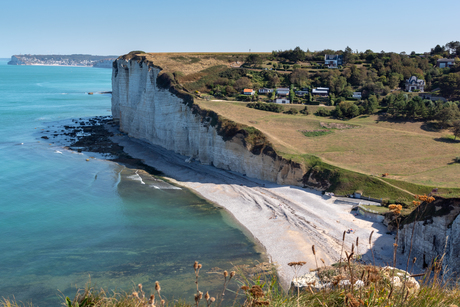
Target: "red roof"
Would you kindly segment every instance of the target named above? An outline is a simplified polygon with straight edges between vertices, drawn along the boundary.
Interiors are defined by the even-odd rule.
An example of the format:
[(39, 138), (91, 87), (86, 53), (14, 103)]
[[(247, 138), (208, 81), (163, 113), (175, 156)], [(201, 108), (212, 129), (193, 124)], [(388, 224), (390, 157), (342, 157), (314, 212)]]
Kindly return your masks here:
[(253, 89), (244, 89), (243, 93), (244, 91), (244, 93), (249, 92), (253, 92)]

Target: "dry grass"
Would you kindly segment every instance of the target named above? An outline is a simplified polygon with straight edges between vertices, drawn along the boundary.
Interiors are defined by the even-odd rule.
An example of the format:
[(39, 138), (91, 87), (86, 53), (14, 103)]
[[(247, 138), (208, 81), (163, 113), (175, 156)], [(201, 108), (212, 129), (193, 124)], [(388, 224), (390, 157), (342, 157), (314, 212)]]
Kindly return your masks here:
[[(267, 135), (279, 152), (291, 155), (312, 154), (318, 156), (326, 162), (339, 167), (367, 174), (379, 176), (384, 173), (388, 173), (390, 178), (421, 184), (456, 188), (460, 187), (458, 176), (460, 172), (460, 163), (452, 164), (453, 158), (460, 154), (460, 143), (450, 143), (439, 140), (450, 132), (444, 131), (436, 132), (423, 130), (421, 122), (394, 123), (379, 121), (377, 116), (358, 117), (345, 123), (358, 126), (353, 129), (334, 129), (332, 133), (319, 137), (305, 137), (300, 131), (320, 129), (320, 122), (344, 123), (343, 121), (326, 118), (317, 117), (312, 114), (308, 116), (280, 114), (246, 108), (245, 103), (208, 101), (197, 100), (196, 103), (205, 108), (210, 109), (220, 114), (225, 114), (226, 118), (257, 128)], [(311, 113), (315, 112), (318, 106), (308, 106)], [(303, 106), (293, 106), (301, 110)]]
[(196, 73), (213, 66), (224, 65), (230, 68), (236, 61), (243, 62), (249, 53), (146, 53), (144, 54), (137, 54), (137, 56), (142, 57), (160, 67), (166, 72), (181, 72), (185, 75)]

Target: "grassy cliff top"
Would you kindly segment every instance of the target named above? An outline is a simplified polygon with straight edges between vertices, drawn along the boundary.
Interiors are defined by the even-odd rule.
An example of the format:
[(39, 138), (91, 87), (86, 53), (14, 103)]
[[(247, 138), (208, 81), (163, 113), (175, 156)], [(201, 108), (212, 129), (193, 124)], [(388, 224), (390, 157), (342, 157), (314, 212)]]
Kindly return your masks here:
[(172, 73), (179, 72), (184, 75), (188, 75), (200, 72), (211, 67), (223, 65), (228, 68), (241, 66), (245, 59), (249, 53), (203, 53), (205, 52), (197, 53), (146, 53), (134, 51), (122, 57), (126, 59), (130, 59), (135, 57), (154, 64), (162, 68), (164, 72), (170, 72)]

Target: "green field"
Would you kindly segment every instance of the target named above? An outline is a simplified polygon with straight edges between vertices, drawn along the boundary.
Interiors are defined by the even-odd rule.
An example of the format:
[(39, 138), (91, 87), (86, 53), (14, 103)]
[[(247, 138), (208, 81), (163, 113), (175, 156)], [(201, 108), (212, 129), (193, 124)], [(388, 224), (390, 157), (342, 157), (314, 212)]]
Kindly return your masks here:
[[(274, 113), (248, 108), (244, 102), (210, 101), (195, 99), (196, 103), (205, 109), (212, 110), (233, 121), (255, 127), (264, 133), (282, 156), (299, 162), (305, 162), (303, 156), (308, 155), (320, 158), (322, 162), (332, 168), (348, 170), (354, 173), (379, 177), (385, 173), (389, 174), (384, 180), (398, 187), (416, 194), (430, 193), (433, 187), (439, 188), (440, 195), (453, 196), (460, 196), (460, 163), (452, 163), (454, 158), (460, 154), (460, 143), (444, 142), (439, 140), (452, 133), (446, 130), (434, 132), (424, 129), (424, 122), (397, 122), (381, 121), (376, 115), (362, 116), (346, 121), (320, 117), (313, 115), (320, 106), (308, 106), (310, 115)], [(323, 129), (325, 125), (337, 125), (338, 128), (326, 130), (327, 134), (319, 136), (305, 136), (304, 131), (315, 131)], [(305, 105), (286, 105), (285, 109), (292, 108), (303, 109)], [(401, 195), (389, 195), (390, 198), (404, 197)]]

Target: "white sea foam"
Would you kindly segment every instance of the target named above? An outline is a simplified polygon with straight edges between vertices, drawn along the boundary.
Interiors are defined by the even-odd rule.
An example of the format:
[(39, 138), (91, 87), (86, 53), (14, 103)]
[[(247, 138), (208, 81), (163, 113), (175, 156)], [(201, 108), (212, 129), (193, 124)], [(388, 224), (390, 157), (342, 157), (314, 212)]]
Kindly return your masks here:
[(140, 181), (141, 184), (145, 184), (145, 183), (142, 178), (138, 173), (138, 171), (136, 171), (134, 175), (129, 176), (126, 178), (136, 181)]

